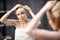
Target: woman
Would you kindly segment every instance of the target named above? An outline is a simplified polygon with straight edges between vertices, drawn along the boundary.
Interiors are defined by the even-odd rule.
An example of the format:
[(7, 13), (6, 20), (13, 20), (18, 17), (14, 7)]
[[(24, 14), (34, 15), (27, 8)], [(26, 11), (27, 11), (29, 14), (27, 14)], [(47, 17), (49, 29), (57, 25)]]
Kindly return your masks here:
[[(29, 35), (30, 35), (38, 40), (60, 40), (60, 32), (57, 32), (57, 31), (48, 31), (48, 30), (42, 30), (42, 29), (32, 29), (37, 26), (36, 25), (40, 19), (41, 20), (41, 18), (47, 10), (53, 9), (56, 2), (56, 0), (53, 1), (48, 1), (47, 4), (37, 13), (37, 15), (32, 19), (32, 21), (29, 23), (29, 25), (27, 26), (27, 29), (29, 29), (29, 31), (27, 31)], [(50, 18), (49, 17), (51, 17), (51, 16), (47, 15), (48, 19), (50, 23), (52, 21), (52, 19), (51, 20), (49, 20)], [(52, 25), (53, 29), (55, 30), (55, 28), (53, 27), (54, 25)], [(58, 24), (60, 24), (60, 22), (58, 22), (58, 20), (56, 22), (58, 22)], [(56, 27), (60, 26), (58, 25), (58, 26), (55, 25)], [(55, 22), (55, 21), (53, 20)], [(58, 3), (57, 3), (58, 4)], [(60, 8), (60, 7), (59, 8)], [(55, 10), (56, 11), (56, 10)], [(60, 11), (59, 12), (60, 12)], [(59, 13), (58, 13), (59, 14)], [(32, 23), (33, 22), (33, 23)], [(51, 25), (51, 24), (50, 24)], [(29, 28), (30, 28), (30, 29)], [(59, 28), (58, 29), (59, 29)]]
[(47, 15), (48, 21), (50, 25), (53, 29), (54, 30), (55, 30), (59, 31), (60, 29), (60, 1), (58, 1), (51, 10), (47, 11)]
[[(31, 19), (28, 19), (27, 16), (27, 12), (29, 12), (32, 16), (33, 18), (34, 16), (34, 15), (32, 11), (29, 7), (25, 5), (26, 6), (23, 6), (19, 4), (18, 4), (9, 11), (2, 17), (1, 17), (0, 21), (5, 24), (9, 26), (15, 26), (16, 27), (15, 34), (15, 40), (36, 40), (34, 38), (28, 35), (25, 31), (25, 29)], [(8, 16), (14, 11), (16, 10), (16, 12), (15, 13), (18, 19), (19, 20), (11, 19), (7, 19)], [(27, 8), (26, 9), (26, 7), (27, 7)]]
[[(48, 32), (44, 30), (43, 31), (34, 29), (37, 27), (39, 20), (41, 20), (41, 18), (46, 11), (52, 8), (53, 5), (55, 4), (56, 1), (48, 1), (47, 4), (38, 13), (35, 17), (33, 17), (33, 19), (28, 23), (28, 25), (22, 25), (22, 24), (25, 24), (26, 23), (27, 24), (26, 22), (28, 22), (28, 21), (25, 21), (25, 18), (24, 18), (24, 21), (22, 22), (22, 20), (19, 18), (19, 16), (18, 17), (21, 21), (14, 22), (13, 25), (17, 25), (18, 27), (17, 27), (18, 29), (16, 29), (16, 31), (15, 30), (16, 34), (15, 35), (19, 37), (18, 39), (16, 38), (16, 40), (30, 40), (33, 39), (34, 40), (35, 37), (35, 38), (40, 40), (40, 39), (43, 39), (45, 35), (44, 34), (45, 32), (47, 32), (50, 37), (50, 34), (48, 32), (50, 32), (51, 33), (49, 30)], [(16, 8), (12, 9), (10, 12), (7, 13), (6, 15), (1, 18), (1, 22), (4, 22), (5, 19), (8, 17), (7, 14), (9, 15), (11, 11), (14, 10)], [(18, 34), (22, 34), (22, 33), (18, 33), (18, 32), (23, 32), (23, 33), (25, 36), (22, 35), (22, 39), (20, 39), (20, 37), (21, 35), (20, 36)], [(29, 39), (25, 39), (26, 38), (26, 35), (25, 34), (31, 35), (32, 37), (34, 37), (34, 38), (32, 38), (30, 36), (28, 36)], [(25, 29), (24, 28), (20, 29), (21, 27), (23, 27), (23, 26), (25, 27)], [(55, 33), (56, 35), (58, 34), (56, 34), (57, 32), (52, 32)], [(17, 15), (20, 15), (18, 12)], [(25, 21), (25, 23), (23, 23)], [(14, 23), (16, 23), (16, 24), (14, 24)], [(41, 31), (41, 33), (39, 33)], [(22, 30), (22, 31), (19, 30)], [(25, 8), (23, 7), (23, 8)], [(24, 16), (26, 16), (24, 15)], [(32, 34), (34, 34), (32, 35)], [(23, 19), (23, 18), (22, 18)], [(16, 20), (15, 21), (16, 21)], [(6, 21), (7, 22), (7, 21)], [(13, 21), (12, 22), (13, 22)], [(11, 24), (12, 25), (12, 24)], [(20, 24), (21, 24), (21, 25)], [(23, 29), (23, 30), (22, 29)], [(17, 33), (18, 33), (18, 34)], [(17, 35), (16, 34), (17, 34)], [(42, 35), (41, 35), (42, 34)], [(39, 36), (40, 35), (40, 36)]]

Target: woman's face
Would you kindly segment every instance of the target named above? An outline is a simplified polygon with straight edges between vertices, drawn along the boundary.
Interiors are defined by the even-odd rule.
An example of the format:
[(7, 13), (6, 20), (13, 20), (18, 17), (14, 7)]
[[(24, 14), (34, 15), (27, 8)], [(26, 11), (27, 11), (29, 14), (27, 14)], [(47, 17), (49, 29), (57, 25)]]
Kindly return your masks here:
[(26, 17), (26, 13), (24, 9), (22, 8), (18, 8), (20, 9), (17, 9), (16, 13), (17, 17), (19, 20), (23, 20), (26, 19), (27, 15)]

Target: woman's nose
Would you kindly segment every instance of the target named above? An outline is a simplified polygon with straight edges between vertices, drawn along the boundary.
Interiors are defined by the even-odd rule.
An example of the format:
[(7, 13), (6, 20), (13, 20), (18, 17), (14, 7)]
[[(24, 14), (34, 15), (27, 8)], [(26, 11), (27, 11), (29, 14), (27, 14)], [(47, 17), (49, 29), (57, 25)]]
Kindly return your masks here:
[(24, 15), (21, 15), (22, 18)]

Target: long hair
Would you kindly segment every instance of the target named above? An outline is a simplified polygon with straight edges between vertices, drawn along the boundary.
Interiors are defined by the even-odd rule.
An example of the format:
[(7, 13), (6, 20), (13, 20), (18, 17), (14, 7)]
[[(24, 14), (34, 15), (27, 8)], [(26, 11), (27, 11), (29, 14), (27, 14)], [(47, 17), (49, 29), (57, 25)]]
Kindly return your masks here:
[(60, 28), (60, 1), (59, 1), (51, 8), (53, 9), (49, 10), (46, 12), (48, 20), (50, 20), (55, 23), (56, 23), (58, 28)]

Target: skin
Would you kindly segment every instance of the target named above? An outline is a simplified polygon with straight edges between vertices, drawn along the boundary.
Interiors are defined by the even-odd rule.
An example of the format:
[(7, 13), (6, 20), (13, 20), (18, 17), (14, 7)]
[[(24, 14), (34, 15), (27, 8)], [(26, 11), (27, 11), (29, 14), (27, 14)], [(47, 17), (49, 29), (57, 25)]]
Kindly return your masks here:
[[(35, 16), (32, 11), (27, 5), (23, 6), (23, 8), (21, 8), (22, 7), (22, 5), (18, 4), (9, 11), (3, 17), (2, 16), (0, 20), (3, 23), (9, 26), (15, 26), (16, 28), (22, 28), (22, 27), (25, 28), (27, 24), (29, 23), (30, 20), (32, 19), (27, 18), (27, 14), (26, 11), (28, 11), (32, 15), (33, 18)], [(15, 11), (16, 10), (16, 12), (15, 12), (16, 15), (17, 16), (18, 20), (15, 20), (15, 19), (7, 19), (7, 18), (11, 14), (11, 12)], [(20, 8), (19, 7), (20, 7)], [(18, 9), (17, 8), (18, 8)], [(16, 9), (17, 9), (17, 10)]]
[[(34, 29), (35, 27), (37, 27), (39, 20), (41, 20), (41, 18), (47, 10), (50, 10), (54, 5), (56, 3), (56, 1), (49, 1), (45, 4), (45, 6), (37, 13), (38, 14), (33, 17), (33, 19), (28, 24), (26, 28), (26, 32), (28, 34), (35, 38), (35, 39), (40, 40), (42, 39), (42, 40), (45, 40), (46, 39), (46, 40), (50, 40), (51, 39), (51, 40), (60, 40), (60, 32), (55, 32), (55, 31), (47, 31), (47, 30), (42, 30), (40, 29), (39, 31), (38, 29)], [(4, 22), (4, 19), (6, 19), (10, 14), (9, 14), (11, 11), (8, 12), (6, 15), (1, 18), (1, 22)], [(14, 9), (15, 9), (15, 8)], [(8, 15), (7, 14), (8, 14)], [(48, 34), (48, 35), (47, 34)], [(47, 36), (46, 35), (47, 35)], [(52, 36), (53, 35), (53, 36)]]
[[(27, 12), (29, 12), (31, 15), (33, 19), (35, 15), (33, 13), (32, 10), (30, 9), (30, 7), (28, 7), (26, 4), (25, 6), (22, 6), (23, 5), (18, 4), (12, 8), (13, 8), (9, 11), (5, 15), (1, 17), (0, 22), (1, 22), (7, 25), (7, 26), (15, 26), (17, 30), (17, 28), (25, 28), (26, 29), (27, 25), (31, 21), (31, 19), (27, 18)], [(11, 14), (11, 13), (16, 10), (15, 14), (16, 14), (17, 17), (18, 19), (17, 21), (16, 19), (7, 19), (8, 16)], [(36, 26), (39, 26), (40, 22)], [(36, 27), (33, 27), (36, 28)], [(18, 8), (18, 9), (17, 8)], [(16, 9), (17, 9), (17, 10)], [(27, 31), (27, 30), (26, 30)]]
[[(28, 25), (27, 30), (29, 29), (29, 31), (27, 33), (38, 40), (60, 40), (60, 32), (57, 32), (57, 31), (48, 31), (48, 30), (44, 30), (42, 29), (42, 30), (41, 29), (33, 29), (41, 18), (47, 10), (50, 10), (54, 5), (56, 3), (56, 1), (49, 1), (45, 4), (45, 6), (37, 13), (37, 15), (33, 18), (33, 20), (30, 22), (30, 24)], [(32, 23), (33, 22), (33, 23)], [(31, 27), (31, 28), (30, 27)], [(29, 28), (30, 28), (30, 29)]]

